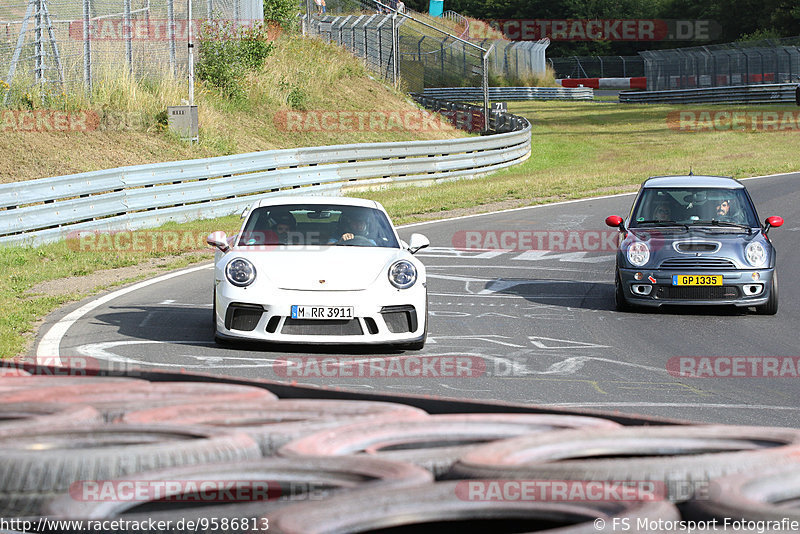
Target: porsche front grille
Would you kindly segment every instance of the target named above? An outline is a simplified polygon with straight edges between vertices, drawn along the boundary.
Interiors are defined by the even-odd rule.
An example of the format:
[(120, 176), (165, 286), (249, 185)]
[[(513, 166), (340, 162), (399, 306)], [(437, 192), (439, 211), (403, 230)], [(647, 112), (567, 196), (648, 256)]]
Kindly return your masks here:
[(357, 319), (343, 320), (322, 320), (294, 319), (287, 317), (281, 330), (281, 334), (298, 335), (330, 335), (334, 336), (363, 335), (363, 331)]

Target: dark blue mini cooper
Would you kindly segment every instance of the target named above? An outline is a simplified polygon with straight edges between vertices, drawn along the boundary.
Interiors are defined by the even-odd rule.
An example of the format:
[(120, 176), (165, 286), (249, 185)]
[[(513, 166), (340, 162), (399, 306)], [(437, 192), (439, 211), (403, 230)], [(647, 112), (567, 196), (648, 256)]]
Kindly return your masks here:
[(665, 304), (690, 305), (733, 305), (743, 307), (754, 307), (758, 314), (776, 314), (778, 307), (778, 288), (775, 250), (767, 235), (770, 227), (780, 227), (783, 223), (782, 217), (768, 217), (762, 227), (747, 189), (739, 181), (726, 177), (689, 175), (654, 177), (643, 182), (627, 221), (618, 216), (608, 216), (606, 224), (620, 229), (623, 238), (617, 254), (615, 281), (615, 302), (618, 310), (626, 310), (635, 305), (656, 307)]

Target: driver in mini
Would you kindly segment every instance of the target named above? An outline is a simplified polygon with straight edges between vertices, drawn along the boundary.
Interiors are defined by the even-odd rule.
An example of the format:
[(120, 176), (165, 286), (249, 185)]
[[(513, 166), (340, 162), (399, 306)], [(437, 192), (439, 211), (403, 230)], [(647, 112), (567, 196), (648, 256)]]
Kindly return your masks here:
[(722, 199), (715, 207), (716, 217), (723, 220), (727, 220), (739, 223), (744, 223), (744, 217), (740, 210), (738, 210), (734, 199)]

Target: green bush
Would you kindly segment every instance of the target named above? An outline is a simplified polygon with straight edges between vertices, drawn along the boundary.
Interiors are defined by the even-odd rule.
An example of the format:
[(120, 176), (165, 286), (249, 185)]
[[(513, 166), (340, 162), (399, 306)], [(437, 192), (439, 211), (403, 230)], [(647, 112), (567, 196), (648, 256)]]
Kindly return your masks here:
[(278, 23), (284, 30), (293, 30), (295, 24), (296, 16), (299, 10), (297, 0), (264, 0), (263, 4), (264, 8), (264, 20), (271, 21)]
[(275, 46), (268, 38), (268, 27), (261, 22), (249, 27), (240, 27), (229, 21), (212, 21), (204, 24), (199, 37), (199, 57), (195, 69), (198, 78), (221, 90), (223, 94), (231, 98), (237, 98), (243, 96), (242, 81), (248, 71), (258, 71)]

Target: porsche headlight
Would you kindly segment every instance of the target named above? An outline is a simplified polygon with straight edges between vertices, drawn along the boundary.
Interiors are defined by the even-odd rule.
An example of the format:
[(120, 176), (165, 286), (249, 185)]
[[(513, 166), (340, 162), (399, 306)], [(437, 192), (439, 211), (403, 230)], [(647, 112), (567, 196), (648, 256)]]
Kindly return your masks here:
[(256, 277), (256, 270), (251, 262), (243, 258), (235, 258), (228, 263), (225, 270), (227, 278), (231, 284), (240, 287), (244, 287), (252, 284)]
[(764, 246), (759, 242), (755, 241), (748, 244), (745, 250), (745, 256), (749, 264), (754, 267), (762, 267), (767, 262), (767, 252)]
[(649, 261), (650, 251), (647, 243), (640, 241), (636, 241), (629, 246), (627, 252), (627, 259), (633, 266), (640, 267), (644, 266)]
[(399, 289), (407, 289), (414, 285), (417, 279), (417, 271), (413, 264), (406, 260), (400, 260), (391, 265), (388, 272), (388, 278), (392, 285)]

